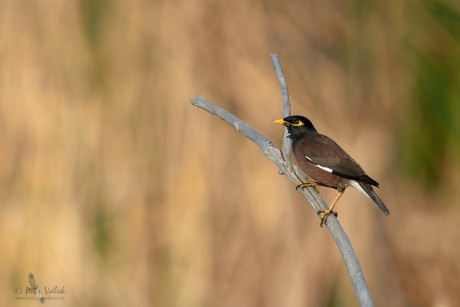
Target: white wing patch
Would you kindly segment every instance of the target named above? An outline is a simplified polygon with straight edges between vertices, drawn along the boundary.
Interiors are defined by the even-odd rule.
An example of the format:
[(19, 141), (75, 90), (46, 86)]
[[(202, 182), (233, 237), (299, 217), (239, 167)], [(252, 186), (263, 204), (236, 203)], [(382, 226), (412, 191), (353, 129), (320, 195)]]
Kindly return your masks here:
[(310, 164), (314, 166), (330, 173), (334, 172), (333, 171), (333, 170), (327, 167), (322, 166), (318, 164), (314, 163), (312, 159), (305, 155), (305, 157)]

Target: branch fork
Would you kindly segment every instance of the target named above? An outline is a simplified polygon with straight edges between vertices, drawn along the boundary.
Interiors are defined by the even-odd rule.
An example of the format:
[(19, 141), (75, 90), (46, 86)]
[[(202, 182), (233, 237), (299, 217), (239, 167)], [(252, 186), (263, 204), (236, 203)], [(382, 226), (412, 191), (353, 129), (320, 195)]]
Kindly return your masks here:
[[(270, 140), (228, 111), (214, 104), (202, 97), (197, 97), (191, 100), (191, 104), (200, 108), (223, 120), (259, 146), (263, 154), (270, 160), (276, 164), (282, 174), (286, 175), (296, 187), (301, 182), (306, 182), (306, 177), (300, 169), (290, 161), (291, 147), (291, 140), (287, 136), (287, 131), (285, 131), (283, 142), (281, 150), (273, 146)], [(349, 276), (354, 288), (360, 306), (373, 307), (374, 304), (365, 280), (361, 267), (348, 238), (336, 217), (334, 215), (330, 215), (327, 220), (327, 227), (335, 241), (344, 260)], [(291, 111), (289, 96), (286, 81), (281, 66), (279, 58), (277, 54), (271, 54), (272, 61), (280, 84), (283, 106), (283, 111), (284, 117), (289, 116)], [(299, 190), (308, 201), (317, 213), (318, 211), (329, 209), (314, 187), (304, 187)]]

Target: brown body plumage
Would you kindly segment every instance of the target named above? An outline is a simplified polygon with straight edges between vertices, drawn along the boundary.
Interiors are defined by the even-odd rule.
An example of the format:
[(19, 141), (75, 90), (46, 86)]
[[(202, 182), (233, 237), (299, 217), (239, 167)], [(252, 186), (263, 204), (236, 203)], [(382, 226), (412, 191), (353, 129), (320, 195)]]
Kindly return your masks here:
[(294, 155), (299, 166), (316, 184), (336, 189), (340, 192), (332, 204), (329, 210), (325, 210), (321, 225), (330, 213), (337, 214), (332, 211), (335, 204), (347, 187), (352, 186), (374, 201), (374, 202), (387, 216), (390, 212), (375, 192), (372, 186), (379, 186), (378, 182), (369, 177), (358, 163), (345, 152), (338, 144), (328, 137), (318, 133), (311, 122), (307, 118), (300, 116), (291, 116), (275, 121), (275, 122), (286, 126), (293, 141), (292, 146)]

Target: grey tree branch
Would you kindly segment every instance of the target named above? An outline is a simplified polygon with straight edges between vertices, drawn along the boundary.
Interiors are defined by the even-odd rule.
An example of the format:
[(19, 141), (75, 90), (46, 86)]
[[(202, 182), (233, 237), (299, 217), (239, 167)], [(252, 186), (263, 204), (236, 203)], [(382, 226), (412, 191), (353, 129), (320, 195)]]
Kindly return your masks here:
[[(305, 180), (305, 176), (295, 165), (291, 163), (289, 158), (291, 149), (289, 139), (285, 137), (283, 143), (283, 155), (281, 150), (274, 147), (270, 140), (231, 113), (220, 107), (215, 105), (209, 101), (202, 97), (197, 97), (191, 100), (191, 104), (200, 108), (223, 120), (233, 127), (238, 131), (258, 145), (264, 155), (270, 160), (276, 164), (280, 171), (288, 177), (295, 186)], [(326, 225), (336, 243), (343, 258), (358, 300), (361, 306), (366, 307), (373, 307), (374, 304), (366, 283), (364, 277), (361, 267), (348, 238), (340, 224), (334, 215), (329, 215)], [(286, 82), (277, 55), (272, 55), (273, 63), (281, 86), (284, 112), (284, 116), (290, 115), (290, 106)], [(325, 202), (313, 188), (303, 188), (300, 191), (312, 206), (316, 212), (323, 209), (327, 209)], [(285, 149), (286, 143), (289, 144), (289, 148)]]
[[(272, 61), (274, 66), (277, 77), (280, 84), (281, 92), (283, 107), (283, 118), (291, 115), (291, 107), (288, 89), (286, 80), (280, 63), (279, 56), (276, 54), (271, 54)], [(292, 141), (291, 139), (287, 137), (288, 133), (287, 129), (284, 129), (284, 135), (283, 142), (281, 150), (284, 160), (291, 163), (290, 156)]]

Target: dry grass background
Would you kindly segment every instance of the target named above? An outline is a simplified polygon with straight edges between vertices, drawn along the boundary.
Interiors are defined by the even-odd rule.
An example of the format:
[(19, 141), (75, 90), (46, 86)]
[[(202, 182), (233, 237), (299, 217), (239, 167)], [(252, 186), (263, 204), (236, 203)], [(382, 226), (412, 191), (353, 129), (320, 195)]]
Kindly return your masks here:
[[(460, 235), (458, 202), (460, 177), (458, 109), (460, 60), (458, 4), (453, 1), (272, 1), (115, 1), (102, 0), (48, 1), (3, 0), (0, 4), (0, 306), (29, 306), (35, 302), (16, 300), (15, 286), (26, 287), (28, 273), (33, 271), (40, 287), (65, 286), (63, 301), (46, 301), (51, 306), (357, 306), (341, 257), (327, 231), (319, 227), (319, 219), (286, 179), (262, 155), (256, 146), (219, 120), (187, 103), (200, 94), (235, 113), (279, 145), (284, 131), (271, 122), (282, 115), (279, 89), (268, 53), (279, 52), (290, 90), (294, 113), (308, 115), (320, 131), (337, 140), (381, 185), (379, 193), (393, 213), (387, 218), (357, 191), (348, 191), (339, 204), (340, 219), (355, 248), (377, 306), (460, 306)], [(437, 84), (429, 109), (423, 107), (426, 85)], [(321, 189), (321, 194), (330, 202), (336, 192)], [(424, 154), (435, 139), (434, 157)]]

